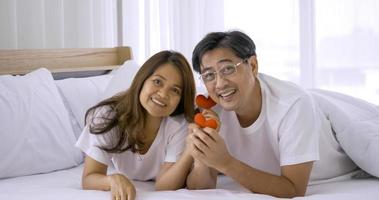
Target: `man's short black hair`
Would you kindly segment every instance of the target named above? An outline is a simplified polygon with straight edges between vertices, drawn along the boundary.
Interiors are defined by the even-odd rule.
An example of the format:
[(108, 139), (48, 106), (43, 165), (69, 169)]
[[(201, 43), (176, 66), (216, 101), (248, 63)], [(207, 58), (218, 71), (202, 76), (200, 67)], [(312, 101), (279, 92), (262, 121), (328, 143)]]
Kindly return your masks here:
[(193, 68), (196, 72), (200, 73), (200, 68), (202, 56), (208, 51), (218, 48), (227, 48), (232, 50), (235, 54), (237, 56), (243, 59), (246, 59), (256, 55), (256, 48), (254, 43), (252, 39), (246, 34), (239, 31), (230, 31), (226, 32), (213, 32), (209, 33), (198, 43), (194, 49), (192, 56), (192, 60)]

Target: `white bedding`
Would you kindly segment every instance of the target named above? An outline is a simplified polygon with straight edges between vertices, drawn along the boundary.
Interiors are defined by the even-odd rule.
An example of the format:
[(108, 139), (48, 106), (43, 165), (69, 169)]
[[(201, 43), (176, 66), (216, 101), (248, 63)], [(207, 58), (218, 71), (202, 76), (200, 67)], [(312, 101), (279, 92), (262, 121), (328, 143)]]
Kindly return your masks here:
[[(32, 200), (36, 199), (41, 200), (68, 200), (106, 200), (110, 199), (110, 192), (82, 190), (80, 185), (82, 169), (82, 164), (80, 166), (66, 170), (57, 171), (51, 173), (25, 176), (0, 180), (0, 200)], [(224, 176), (220, 176), (217, 186), (218, 189), (206, 190), (191, 190), (183, 189), (176, 191), (164, 191), (158, 192), (154, 191), (153, 182), (135, 182), (137, 189), (137, 199), (142, 200), (169, 200), (186, 199), (191, 200), (206, 199), (212, 200), (249, 199), (278, 199), (267, 195), (253, 194), (248, 192), (229, 178)], [(308, 187), (307, 196), (302, 198), (294, 198), (297, 199), (311, 199), (315, 200), (326, 199), (340, 200), (359, 199), (371, 200), (379, 199), (379, 179), (374, 178), (366, 179), (350, 179), (346, 180), (346, 177), (342, 177), (343, 181), (337, 181), (312, 185)]]
[[(32, 174), (51, 171), (77, 165), (82, 160), (52, 167), (47, 170), (39, 170), (48, 167), (46, 160), (52, 161), (55, 165), (57, 158), (62, 159), (62, 153), (57, 151), (57, 141), (60, 145), (62, 140), (57, 140), (62, 137), (52, 137), (58, 135), (58, 130), (62, 130), (67, 137), (72, 139), (71, 143), (64, 148), (65, 155), (74, 156), (73, 152), (78, 151), (77, 155), (81, 158), (81, 153), (74, 146), (75, 137), (78, 133), (74, 127), (81, 121), (74, 116), (83, 116), (85, 111), (90, 105), (82, 97), (77, 98), (78, 94), (85, 95), (87, 99), (93, 100), (97, 98), (101, 92), (97, 85), (107, 85), (106, 79), (98, 84), (86, 84), (82, 81), (99, 81), (98, 77), (88, 78), (77, 80), (73, 83), (66, 81), (57, 84), (63, 93), (59, 94), (51, 75), (45, 72), (39, 83), (49, 84), (55, 90), (48, 96), (43, 96), (46, 92), (46, 87), (39, 86), (32, 87), (30, 81), (24, 84), (41, 100), (30, 101), (26, 100), (22, 102), (34, 106), (38, 106), (40, 112), (15, 112), (16, 108), (8, 109), (10, 114), (3, 113), (11, 105), (16, 105), (15, 101), (25, 98), (20, 91), (21, 97), (5, 94), (5, 88), (14, 93), (17, 90), (9, 90), (10, 86), (5, 84), (4, 80), (9, 80), (10, 76), (0, 76), (0, 86), (4, 86), (0, 94), (4, 94), (0, 100), (1, 115), (0, 126), (6, 126), (0, 129), (1, 138), (0, 143), (4, 150), (0, 152), (0, 165), (7, 170), (0, 170), (0, 177), (17, 176), (15, 178), (0, 179), (0, 200), (35, 200), (55, 199), (60, 200), (106, 200), (110, 199), (110, 193), (102, 191), (88, 191), (81, 189), (81, 181), (82, 165), (70, 169), (57, 171), (49, 173), (25, 176), (18, 176), (22, 174)], [(154, 182), (135, 182), (137, 190), (137, 199), (142, 200), (167, 200), (186, 199), (190, 200), (207, 199), (213, 200), (246, 199), (277, 199), (270, 196), (250, 193), (228, 177), (220, 176), (218, 180), (217, 189), (209, 190), (186, 190), (154, 192)], [(351, 174), (328, 182), (313, 184), (308, 188), (306, 197), (295, 199), (322, 199), (345, 200), (354, 199), (379, 200), (379, 179), (375, 178), (358, 180), (349, 178)], [(26, 117), (23, 113), (28, 113), (27, 117), (37, 130), (24, 128), (28, 126), (20, 127), (29, 132), (21, 137), (18, 131), (5, 131), (7, 127), (18, 128), (19, 123), (12, 125), (4, 122), (18, 122), (19, 120), (10, 120), (10, 116), (21, 116)], [(65, 128), (54, 127), (46, 118), (45, 113), (49, 111), (56, 113), (60, 121), (66, 121)], [(42, 145), (15, 145), (13, 141), (43, 141)], [(372, 151), (372, 162), (377, 160), (377, 151)], [(25, 152), (41, 152), (32, 156), (25, 156)], [(49, 160), (43, 157), (46, 152), (52, 155)], [(14, 165), (5, 165), (7, 161), (15, 161)], [(93, 91), (90, 96), (86, 93), (79, 91)], [(58, 105), (46, 106), (51, 101)], [(123, 81), (123, 74), (115, 77), (121, 77)], [(43, 112), (41, 108), (50, 110)], [(65, 108), (69, 112), (62, 112)], [(109, 91), (114, 91), (110, 86)], [(121, 74), (124, 70), (118, 70)], [(22, 124), (26, 124), (25, 119)], [(1, 176), (1, 172), (6, 175)], [(62, 94), (64, 98), (60, 99)]]

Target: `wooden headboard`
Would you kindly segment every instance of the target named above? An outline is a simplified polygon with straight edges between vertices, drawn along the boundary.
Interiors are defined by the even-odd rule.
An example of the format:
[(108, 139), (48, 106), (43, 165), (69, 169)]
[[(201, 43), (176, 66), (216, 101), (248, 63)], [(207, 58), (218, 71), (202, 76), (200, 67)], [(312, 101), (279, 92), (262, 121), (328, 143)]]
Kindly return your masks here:
[(65, 72), (90, 71), (111, 70), (116, 68), (123, 63), (123, 62), (132, 58), (132, 52), (130, 47), (116, 47), (114, 48), (79, 48), (67, 49), (63, 48), (61, 49), (37, 49), (15, 50), (8, 50), (0, 49), (0, 75), (5, 74), (10, 74), (14, 75), (19, 74), (25, 74), (41, 67), (49, 69), (52, 73)]

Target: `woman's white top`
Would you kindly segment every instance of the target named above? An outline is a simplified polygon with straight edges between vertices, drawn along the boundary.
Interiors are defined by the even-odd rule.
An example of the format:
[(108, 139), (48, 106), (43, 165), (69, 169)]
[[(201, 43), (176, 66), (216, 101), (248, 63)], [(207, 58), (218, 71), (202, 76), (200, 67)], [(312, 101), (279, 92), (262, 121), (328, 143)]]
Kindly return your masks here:
[[(187, 128), (188, 124), (183, 115), (179, 115), (179, 116), (163, 118), (161, 122), (160, 127), (156, 136), (148, 151), (142, 155), (138, 153), (133, 153), (129, 150), (122, 153), (109, 153), (101, 149), (100, 147), (112, 144), (109, 139), (110, 134), (116, 134), (112, 130), (104, 134), (95, 135), (90, 133), (88, 124), (84, 129), (76, 144), (85, 154), (95, 160), (108, 166), (114, 166), (116, 173), (121, 173), (130, 179), (143, 181), (155, 179), (159, 171), (161, 165), (165, 162), (176, 162), (179, 158), (185, 146), (185, 140), (187, 133)], [(101, 115), (100, 111), (97, 115)]]

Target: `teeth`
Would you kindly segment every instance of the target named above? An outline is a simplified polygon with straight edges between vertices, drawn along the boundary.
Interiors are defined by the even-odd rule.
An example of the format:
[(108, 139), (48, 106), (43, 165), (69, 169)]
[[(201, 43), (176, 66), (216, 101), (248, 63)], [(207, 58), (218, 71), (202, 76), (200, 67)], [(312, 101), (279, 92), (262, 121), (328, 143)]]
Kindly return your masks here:
[(230, 91), (223, 92), (219, 94), (221, 97), (226, 97), (234, 93), (235, 92), (234, 88), (233, 90), (228, 90)]
[(152, 101), (157, 104), (161, 106), (165, 106), (167, 105), (163, 103), (156, 99), (152, 98), (151, 99)]

